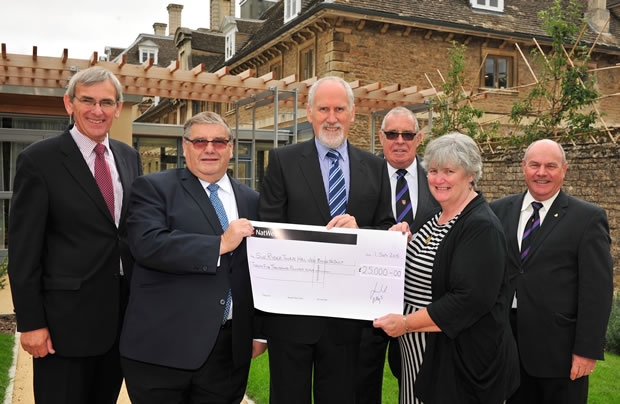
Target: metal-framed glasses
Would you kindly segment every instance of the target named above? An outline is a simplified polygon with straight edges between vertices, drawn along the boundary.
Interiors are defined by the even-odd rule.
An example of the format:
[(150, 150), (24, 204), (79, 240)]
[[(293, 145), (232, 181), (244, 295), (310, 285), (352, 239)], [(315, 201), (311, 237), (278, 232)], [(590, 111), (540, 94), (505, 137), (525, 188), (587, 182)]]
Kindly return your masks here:
[(414, 132), (408, 132), (388, 131), (383, 131), (383, 132), (385, 136), (388, 140), (397, 140), (399, 135), (402, 136), (403, 140), (408, 141), (412, 141), (415, 137), (417, 134)]
[(95, 108), (98, 104), (102, 110), (110, 111), (115, 108), (117, 104), (115, 100), (111, 99), (103, 99), (98, 101), (90, 97), (74, 97), (81, 103), (90, 108)]
[(187, 137), (184, 137), (185, 141), (191, 143), (196, 150), (201, 151), (205, 149), (210, 142), (216, 150), (222, 150), (227, 147), (230, 140), (229, 139), (219, 138), (211, 140), (204, 139), (200, 138), (195, 139), (191, 139)]

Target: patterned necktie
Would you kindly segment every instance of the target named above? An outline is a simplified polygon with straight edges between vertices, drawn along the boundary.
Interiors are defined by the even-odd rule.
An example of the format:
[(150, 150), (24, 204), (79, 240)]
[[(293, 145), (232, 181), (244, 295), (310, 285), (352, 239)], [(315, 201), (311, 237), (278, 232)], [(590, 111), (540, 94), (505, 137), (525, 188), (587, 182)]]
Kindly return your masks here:
[(114, 190), (112, 182), (112, 179), (109, 167), (105, 159), (104, 153), (106, 148), (104, 144), (98, 143), (94, 149), (96, 156), (94, 165), (95, 179), (107, 205), (113, 219), (115, 219), (114, 208)]
[(532, 202), (533, 212), (529, 219), (527, 223), (521, 240), (521, 260), (524, 260), (528, 254), (531, 248), (532, 242), (536, 233), (540, 226), (540, 221), (539, 210), (543, 207), (542, 203), (534, 201)]
[(346, 192), (344, 175), (339, 165), (339, 153), (334, 150), (327, 151), (327, 155), (331, 160), (331, 164), (329, 172), (329, 178), (328, 183), (329, 187), (328, 198), (330, 213), (332, 217), (344, 214), (346, 210), (347, 197)]
[[(209, 198), (215, 210), (223, 230), (225, 232), (229, 224), (225, 209), (218, 195), (219, 185), (215, 184), (209, 184), (207, 187), (210, 192)], [(227, 295), (224, 312), (222, 323), (223, 324), (227, 321), (230, 311), (231, 307), (232, 299), (231, 289), (229, 288)]]
[(405, 220), (410, 226), (413, 222), (412, 203), (410, 197), (408, 185), (406, 178), (407, 170), (403, 169), (399, 169), (397, 172), (397, 179), (395, 199), (396, 214), (397, 216), (396, 222), (399, 223)]

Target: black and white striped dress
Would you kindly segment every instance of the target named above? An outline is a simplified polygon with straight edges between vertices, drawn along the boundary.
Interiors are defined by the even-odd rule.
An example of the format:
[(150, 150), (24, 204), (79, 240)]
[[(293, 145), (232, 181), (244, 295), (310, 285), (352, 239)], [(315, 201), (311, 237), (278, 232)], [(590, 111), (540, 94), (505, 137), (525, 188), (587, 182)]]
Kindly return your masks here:
[[(445, 224), (437, 224), (441, 213), (440, 211), (420, 229), (412, 238), (408, 245), (407, 250), (405, 280), (404, 313), (409, 314), (429, 305), (432, 300), (432, 289), (431, 285), (433, 264), (438, 246), (458, 218), (458, 215)], [(399, 343), (401, 351), (402, 375), (400, 398), (400, 404), (422, 404), (422, 401), (414, 397), (414, 382), (422, 364), (426, 341), (426, 332), (412, 332), (399, 337)]]

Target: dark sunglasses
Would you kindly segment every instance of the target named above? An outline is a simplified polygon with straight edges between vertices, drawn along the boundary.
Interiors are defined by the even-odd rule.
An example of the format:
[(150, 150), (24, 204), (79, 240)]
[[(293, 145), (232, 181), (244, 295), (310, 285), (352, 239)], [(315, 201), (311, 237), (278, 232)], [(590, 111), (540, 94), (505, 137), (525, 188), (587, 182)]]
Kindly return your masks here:
[(227, 147), (228, 143), (229, 143), (229, 139), (215, 139), (211, 140), (203, 139), (197, 138), (199, 139), (191, 139), (184, 136), (185, 141), (191, 143), (196, 150), (201, 151), (206, 148), (207, 144), (212, 143), (214, 148), (217, 150), (221, 150)]
[(414, 132), (407, 132), (387, 131), (383, 131), (383, 132), (385, 136), (388, 140), (397, 140), (399, 135), (402, 136), (403, 140), (408, 141), (412, 141), (415, 137), (417, 134)]

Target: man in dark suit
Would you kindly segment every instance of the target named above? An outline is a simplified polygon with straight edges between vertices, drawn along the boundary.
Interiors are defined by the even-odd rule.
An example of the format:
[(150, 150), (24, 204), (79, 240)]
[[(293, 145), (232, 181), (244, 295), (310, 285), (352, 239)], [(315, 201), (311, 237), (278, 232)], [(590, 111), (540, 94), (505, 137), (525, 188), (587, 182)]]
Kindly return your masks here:
[[(391, 213), (387, 170), (384, 161), (347, 143), (348, 130), (355, 117), (353, 93), (348, 83), (338, 77), (326, 77), (316, 82), (310, 90), (307, 111), (308, 120), (313, 126), (315, 138), (305, 142), (271, 150), (266, 175), (261, 189), (260, 208), (260, 220), (332, 227), (388, 227), (394, 223)], [(268, 340), (270, 365), (270, 402), (274, 404), (294, 402), (304, 404), (311, 402), (311, 386), (314, 386), (314, 403), (353, 403), (355, 399), (355, 377), (362, 322), (347, 319), (266, 313), (263, 330)]]
[(516, 279), (516, 295), (511, 314), (511, 321), (518, 345), (521, 367), (521, 386), (508, 403), (587, 403), (588, 377), (594, 370), (597, 360), (602, 360), (605, 334), (611, 308), (613, 286), (609, 228), (605, 211), (599, 207), (570, 196), (561, 190), (568, 165), (563, 148), (556, 142), (546, 139), (532, 143), (527, 149), (522, 162), (523, 172), (528, 189), (525, 193), (513, 195), (495, 201), (490, 205), (503, 224), (507, 242), (507, 264), (509, 271)]
[[(412, 232), (418, 231), (428, 214), (440, 206), (430, 192), (426, 175), (419, 158), (415, 156), (422, 137), (416, 117), (409, 109), (402, 107), (395, 107), (384, 116), (381, 128), (380, 137), (389, 177), (392, 212), (397, 222), (407, 222)], [(389, 341), (389, 350), (388, 359), (392, 372), (396, 378), (400, 380), (400, 351), (397, 339), (389, 337), (382, 329), (373, 327), (371, 322), (362, 332), (359, 363), (357, 370), (356, 404), (381, 404), (383, 373), (386, 351)]]
[(93, 67), (75, 74), (70, 81), (64, 99), (65, 108), (76, 122), (60, 136), (40, 141), (28, 147), (18, 156), (9, 227), (9, 276), (22, 346), (33, 358), (35, 401), (41, 403), (116, 403), (122, 380), (118, 349), (118, 337), (127, 295), (127, 279), (133, 264), (126, 242), (125, 221), (130, 185), (142, 171), (137, 151), (122, 142), (109, 139), (108, 132), (115, 118), (119, 116), (122, 105), (122, 86), (112, 73), (100, 67)]
[[(170, 170), (144, 176), (134, 182), (128, 222), (128, 237), (130, 248), (136, 260), (129, 303), (121, 337), (120, 347), (128, 392), (133, 403), (143, 404), (194, 402), (231, 404), (242, 402), (253, 350), (254, 312), (244, 238), (252, 234), (253, 228), (249, 220), (258, 218), (258, 193), (225, 174), (233, 151), (232, 130), (216, 113), (202, 112), (185, 123), (183, 147), (187, 168)], [(255, 341), (256, 354), (264, 351), (265, 345)]]

